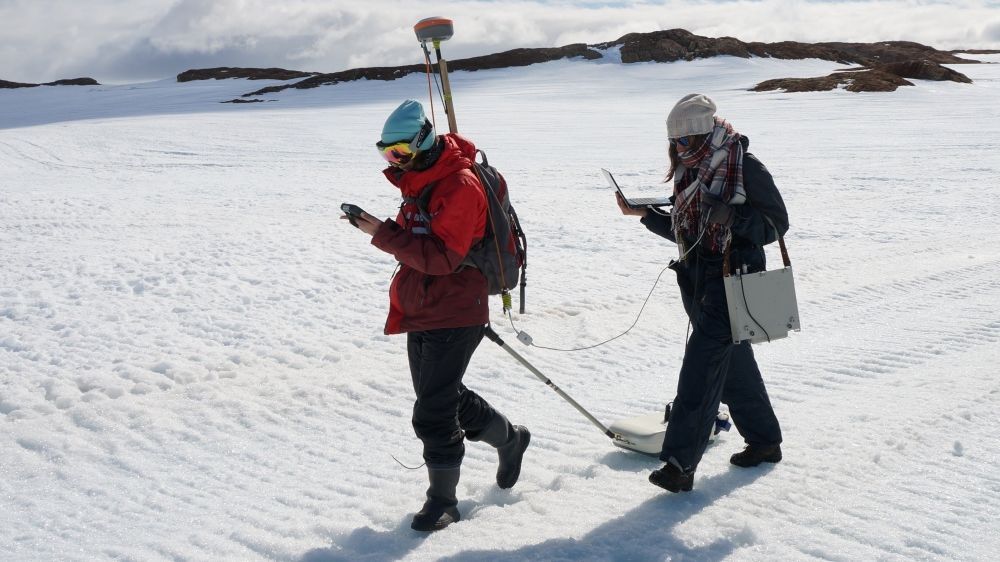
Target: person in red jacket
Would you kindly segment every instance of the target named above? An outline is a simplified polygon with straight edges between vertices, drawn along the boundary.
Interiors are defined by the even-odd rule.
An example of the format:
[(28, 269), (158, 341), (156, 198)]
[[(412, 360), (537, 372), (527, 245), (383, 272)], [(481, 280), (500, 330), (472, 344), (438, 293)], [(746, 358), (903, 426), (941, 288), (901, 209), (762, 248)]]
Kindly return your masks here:
[[(471, 167), (477, 150), (472, 142), (456, 134), (436, 135), (419, 102), (407, 99), (387, 118), (377, 148), (390, 165), (382, 173), (402, 193), (403, 203), (396, 219), (382, 221), (365, 213), (354, 219), (359, 229), (372, 236), (371, 244), (397, 258), (400, 266), (391, 283), (386, 334), (406, 333), (409, 365), (415, 394), (412, 422), (416, 435), (421, 440), (430, 483), (422, 509), (414, 515), (411, 528), (421, 531), (435, 531), (459, 520), (456, 493), (464, 451), (464, 439), (484, 442), (498, 449), (499, 465), (495, 480), (500, 488), (511, 488), (519, 478), (522, 459), (530, 440), (530, 432), (524, 426), (514, 426), (479, 395), (463, 385), (462, 378), (489, 320), (487, 279), (477, 269), (462, 264), (468, 251), (485, 233), (487, 202), (484, 188)], [(428, 189), (432, 189), (422, 212), (417, 200)]]

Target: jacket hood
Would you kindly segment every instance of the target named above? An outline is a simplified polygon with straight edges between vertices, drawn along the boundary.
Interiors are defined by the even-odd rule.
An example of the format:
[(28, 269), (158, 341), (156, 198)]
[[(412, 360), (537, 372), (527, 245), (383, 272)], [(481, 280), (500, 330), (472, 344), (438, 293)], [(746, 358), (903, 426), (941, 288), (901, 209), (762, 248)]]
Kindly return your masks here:
[(475, 157), (476, 147), (471, 141), (455, 133), (449, 133), (439, 137), (443, 145), (441, 155), (432, 167), (422, 171), (410, 170), (405, 171), (394, 167), (389, 167), (382, 171), (388, 181), (400, 189), (404, 197), (417, 197), (427, 185), (438, 181), (460, 170), (470, 168)]

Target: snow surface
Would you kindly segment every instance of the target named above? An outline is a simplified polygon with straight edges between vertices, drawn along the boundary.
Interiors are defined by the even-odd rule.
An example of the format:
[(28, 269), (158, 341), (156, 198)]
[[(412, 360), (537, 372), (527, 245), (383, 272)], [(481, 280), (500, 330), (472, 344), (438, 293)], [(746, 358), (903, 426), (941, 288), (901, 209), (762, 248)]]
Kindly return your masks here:
[[(495, 451), (470, 442), (459, 488), (462, 522), (429, 537), (409, 530), (410, 515), (421, 505), (426, 472), (401, 468), (422, 462), (409, 420), (413, 399), (402, 338), (381, 335), (393, 262), (338, 216), (344, 200), (387, 218), (399, 203), (373, 146), (384, 117), (403, 99), (428, 97), (422, 76), (262, 96), (278, 102), (241, 105), (215, 103), (270, 84), (238, 80), (0, 91), (0, 390), (0, 560), (835, 560), (988, 560), (1000, 549), (997, 409), (1000, 404), (1000, 204), (996, 195), (1000, 166), (1000, 65), (961, 65), (975, 84), (925, 82), (891, 93), (751, 93), (745, 89), (766, 78), (823, 75), (839, 67), (831, 62), (720, 58), (690, 62), (628, 65), (562, 61), (509, 70), (452, 74), (458, 124), (505, 174), (529, 239), (527, 314), (514, 318), (541, 346), (582, 348), (626, 330), (675, 248), (619, 212), (598, 168), (609, 167), (629, 193), (663, 192), (666, 111), (680, 95), (709, 93), (775, 176), (791, 214), (790, 247), (804, 331), (755, 349), (785, 435), (783, 463), (752, 469), (733, 468), (727, 458), (743, 446), (735, 430), (708, 449), (690, 494), (668, 494), (645, 481), (658, 460), (617, 449), (581, 416), (494, 344), (483, 341), (465, 381), (533, 435), (519, 483), (510, 491), (495, 488)], [(687, 324), (668, 271), (632, 333), (599, 348), (569, 353), (522, 347), (494, 303), (494, 326), (515, 348), (604, 422), (658, 411), (672, 398)]]

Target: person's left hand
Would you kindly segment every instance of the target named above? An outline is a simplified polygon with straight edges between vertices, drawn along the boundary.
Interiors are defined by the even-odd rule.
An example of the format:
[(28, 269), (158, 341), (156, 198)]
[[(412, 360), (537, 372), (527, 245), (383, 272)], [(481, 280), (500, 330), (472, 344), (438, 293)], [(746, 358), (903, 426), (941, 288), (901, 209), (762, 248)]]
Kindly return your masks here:
[[(364, 211), (362, 215), (354, 218), (357, 225), (357, 228), (371, 236), (381, 227), (383, 221), (376, 218)], [(351, 220), (346, 214), (339, 217), (343, 220)]]
[(620, 193), (616, 192), (615, 195), (617, 204), (622, 214), (627, 215), (638, 216), (641, 218), (645, 218), (648, 213), (648, 208), (633, 208), (628, 205)]

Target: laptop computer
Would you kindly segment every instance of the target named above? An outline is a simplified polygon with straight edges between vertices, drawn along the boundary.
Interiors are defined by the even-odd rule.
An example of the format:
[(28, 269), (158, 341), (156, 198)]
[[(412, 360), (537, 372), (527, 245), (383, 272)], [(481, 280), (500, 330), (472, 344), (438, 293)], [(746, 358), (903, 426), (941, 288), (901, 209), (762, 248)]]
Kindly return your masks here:
[(601, 168), (602, 173), (610, 186), (616, 189), (627, 205), (631, 208), (654, 207), (668, 206), (672, 204), (668, 196), (650, 197), (636, 197), (630, 198), (625, 196), (620, 187), (617, 183), (612, 174), (607, 169)]

